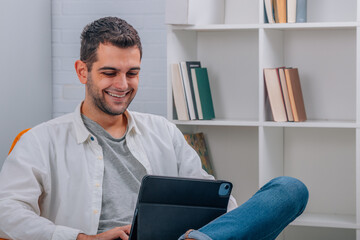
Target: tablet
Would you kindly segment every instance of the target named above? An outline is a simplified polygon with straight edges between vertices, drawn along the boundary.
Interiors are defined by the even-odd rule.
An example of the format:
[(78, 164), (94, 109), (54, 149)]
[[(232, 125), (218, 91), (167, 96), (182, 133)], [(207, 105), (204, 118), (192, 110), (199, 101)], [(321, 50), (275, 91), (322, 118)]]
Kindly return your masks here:
[(136, 208), (134, 214), (131, 231), (129, 239), (134, 240), (163, 239), (176, 240), (189, 229), (198, 229), (225, 213), (226, 213), (229, 199), (233, 185), (229, 181), (215, 180), (211, 180), (147, 175), (143, 179), (140, 189)]

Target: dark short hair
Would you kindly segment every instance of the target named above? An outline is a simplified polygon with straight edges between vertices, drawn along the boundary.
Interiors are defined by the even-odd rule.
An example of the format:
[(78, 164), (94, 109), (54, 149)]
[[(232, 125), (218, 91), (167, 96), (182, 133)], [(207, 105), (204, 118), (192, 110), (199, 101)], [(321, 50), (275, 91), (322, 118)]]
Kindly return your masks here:
[(89, 72), (91, 71), (92, 65), (97, 59), (97, 50), (100, 44), (111, 44), (118, 47), (122, 48), (126, 48), (130, 47), (137, 46), (140, 52), (140, 59), (142, 56), (142, 48), (140, 38), (137, 31), (129, 24), (125, 20), (115, 17), (105, 17), (97, 20), (87, 25), (83, 30), (81, 34), (81, 39), (80, 60), (86, 63)]

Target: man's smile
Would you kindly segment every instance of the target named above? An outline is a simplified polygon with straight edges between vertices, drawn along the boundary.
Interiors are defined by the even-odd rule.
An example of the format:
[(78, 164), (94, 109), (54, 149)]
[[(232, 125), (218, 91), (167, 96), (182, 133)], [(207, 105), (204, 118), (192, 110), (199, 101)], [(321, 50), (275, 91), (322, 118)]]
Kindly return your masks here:
[(111, 92), (105, 91), (106, 93), (113, 97), (119, 98), (123, 98), (124, 97), (129, 93), (132, 91), (128, 91), (120, 95), (121, 94), (116, 94)]

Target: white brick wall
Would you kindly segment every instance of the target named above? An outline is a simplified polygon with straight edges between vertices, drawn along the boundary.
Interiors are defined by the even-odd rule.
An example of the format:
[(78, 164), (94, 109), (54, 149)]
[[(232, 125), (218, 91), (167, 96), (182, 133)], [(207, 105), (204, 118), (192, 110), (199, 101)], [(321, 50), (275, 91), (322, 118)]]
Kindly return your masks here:
[(80, 34), (84, 26), (90, 22), (101, 17), (108, 16), (115, 16), (123, 18), (135, 27), (138, 31), (142, 40), (143, 48), (143, 55), (140, 78), (139, 90), (134, 100), (130, 105), (130, 109), (137, 111), (153, 113), (166, 116), (166, 26), (164, 25), (165, 11), (165, 0), (52, 0), (52, 20), (53, 76), (53, 116), (56, 117), (73, 111), (76, 106), (84, 97), (84, 87), (79, 81), (75, 73), (74, 66), (75, 60), (79, 58), (80, 44)]

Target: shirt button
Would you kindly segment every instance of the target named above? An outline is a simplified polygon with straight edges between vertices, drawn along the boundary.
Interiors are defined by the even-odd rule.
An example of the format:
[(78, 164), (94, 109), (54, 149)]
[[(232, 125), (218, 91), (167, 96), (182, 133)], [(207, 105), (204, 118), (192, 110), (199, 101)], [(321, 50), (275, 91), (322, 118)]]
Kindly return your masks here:
[(99, 187), (100, 187), (100, 184), (98, 183), (94, 186)]
[(94, 141), (94, 137), (92, 136), (90, 137), (91, 141)]
[(98, 210), (93, 210), (93, 213), (96, 214), (98, 213)]
[(98, 156), (97, 158), (98, 160), (102, 160), (104, 158), (102, 156)]

